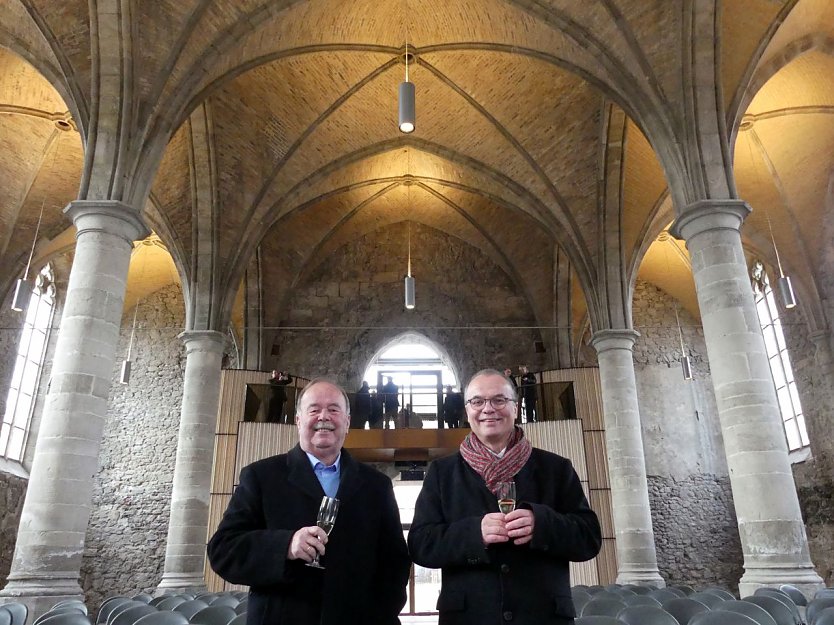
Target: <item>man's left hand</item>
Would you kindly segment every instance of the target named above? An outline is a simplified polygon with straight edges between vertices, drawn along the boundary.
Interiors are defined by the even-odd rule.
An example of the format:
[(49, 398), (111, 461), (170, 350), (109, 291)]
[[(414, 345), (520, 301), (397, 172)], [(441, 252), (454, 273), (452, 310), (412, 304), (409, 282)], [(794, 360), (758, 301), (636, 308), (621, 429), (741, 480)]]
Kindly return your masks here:
[(535, 518), (532, 510), (526, 509), (517, 509), (505, 515), (506, 528), (509, 537), (515, 545), (523, 545), (531, 541), (533, 537)]

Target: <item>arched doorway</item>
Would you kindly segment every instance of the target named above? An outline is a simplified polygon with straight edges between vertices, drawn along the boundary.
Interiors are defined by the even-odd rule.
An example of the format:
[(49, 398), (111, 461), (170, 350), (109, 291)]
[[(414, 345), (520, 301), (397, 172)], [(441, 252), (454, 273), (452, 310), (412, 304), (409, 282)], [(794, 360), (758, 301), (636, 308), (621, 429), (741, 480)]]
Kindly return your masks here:
[(441, 414), (444, 389), (449, 386), (458, 391), (458, 378), (454, 367), (445, 351), (428, 338), (416, 333), (407, 333), (397, 337), (382, 347), (374, 356), (365, 370), (363, 377), (370, 387), (380, 394), (389, 377), (398, 389), (400, 407), (410, 406), (412, 412), (419, 417), (424, 428), (443, 428), (443, 421), (437, 417)]

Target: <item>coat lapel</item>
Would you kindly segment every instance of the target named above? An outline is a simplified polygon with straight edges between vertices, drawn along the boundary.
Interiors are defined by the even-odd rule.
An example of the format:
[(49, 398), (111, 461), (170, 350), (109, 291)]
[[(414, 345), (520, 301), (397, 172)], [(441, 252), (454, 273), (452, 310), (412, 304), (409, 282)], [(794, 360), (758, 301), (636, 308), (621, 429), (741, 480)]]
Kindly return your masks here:
[(359, 475), (357, 461), (344, 449), (341, 450), (341, 467), (340, 480), (337, 498), (341, 500), (346, 500), (351, 498), (362, 485), (362, 480)]
[(321, 485), (316, 477), (306, 453), (301, 448), (298, 444), (288, 452), (287, 459), (289, 471), (288, 480), (290, 484), (307, 494), (313, 497), (320, 498), (324, 496), (324, 492)]

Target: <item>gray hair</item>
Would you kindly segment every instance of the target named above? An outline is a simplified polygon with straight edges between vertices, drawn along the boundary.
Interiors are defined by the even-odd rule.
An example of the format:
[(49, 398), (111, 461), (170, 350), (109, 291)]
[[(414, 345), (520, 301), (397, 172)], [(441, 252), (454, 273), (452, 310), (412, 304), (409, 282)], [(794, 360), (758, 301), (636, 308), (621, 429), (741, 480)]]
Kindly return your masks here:
[(301, 389), (296, 398), (296, 417), (301, 416), (301, 408), (303, 399), (308, 390), (313, 386), (320, 383), (324, 383), (332, 386), (338, 389), (344, 399), (346, 409), (345, 411), (348, 416), (350, 415), (350, 402), (349, 397), (344, 388), (333, 379), (327, 376), (320, 376), (312, 379)]
[(486, 368), (478, 371), (473, 375), (470, 378), (466, 385), (464, 395), (467, 399), (469, 387), (476, 378), (484, 376), (495, 376), (503, 378), (505, 381), (511, 397), (514, 401), (517, 400), (517, 395), (515, 386), (509, 378), (503, 372), (493, 368)]

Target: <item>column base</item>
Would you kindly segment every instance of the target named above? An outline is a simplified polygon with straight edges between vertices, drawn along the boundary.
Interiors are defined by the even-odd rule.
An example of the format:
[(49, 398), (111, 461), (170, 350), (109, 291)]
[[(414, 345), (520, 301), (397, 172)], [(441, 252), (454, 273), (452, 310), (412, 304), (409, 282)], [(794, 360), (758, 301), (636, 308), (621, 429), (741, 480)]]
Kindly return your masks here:
[(822, 579), (810, 565), (803, 567), (771, 567), (751, 568), (745, 567), (745, 572), (739, 583), (739, 594), (740, 598), (746, 597), (753, 594), (757, 588), (768, 586), (777, 587), (782, 584), (789, 584), (795, 586), (808, 597), (812, 597), (817, 590), (824, 587), (824, 583)]
[(0, 593), (0, 604), (14, 602), (18, 602), (27, 606), (28, 612), (27, 622), (32, 622), (50, 609), (58, 602), (68, 599), (84, 600), (83, 592), (76, 578), (39, 576), (35, 577), (10, 576), (7, 585)]
[(203, 592), (207, 591), (207, 586), (203, 575), (180, 573), (164, 573), (155, 594), (169, 594), (173, 591), (184, 592)]
[(666, 588), (665, 580), (661, 577), (658, 570), (642, 570), (618, 571), (616, 583), (622, 585), (630, 584), (640, 586), (652, 586), (656, 588)]

